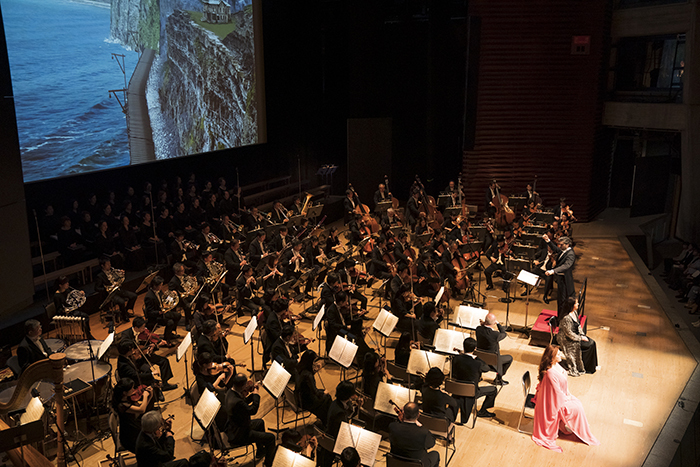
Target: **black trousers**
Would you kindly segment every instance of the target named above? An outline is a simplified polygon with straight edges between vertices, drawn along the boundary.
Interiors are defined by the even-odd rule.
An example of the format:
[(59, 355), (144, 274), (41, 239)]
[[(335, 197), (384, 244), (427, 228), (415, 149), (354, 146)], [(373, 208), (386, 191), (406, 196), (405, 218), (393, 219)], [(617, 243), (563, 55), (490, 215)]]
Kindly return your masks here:
[(467, 424), (477, 398), (485, 397), (484, 401), (479, 411), (486, 411), (494, 406), (497, 393), (497, 388), (494, 386), (481, 386), (477, 388), (477, 395), (475, 398), (454, 396), (458, 403), (459, 410), (461, 413), (461, 422)]
[[(168, 341), (175, 338), (175, 330), (178, 324), (182, 317), (176, 310), (171, 310), (163, 314), (159, 315), (155, 321), (159, 325), (165, 326), (164, 339)], [(148, 319), (151, 326), (152, 326), (152, 320)]]
[(505, 265), (501, 265), (496, 263), (493, 263), (487, 267), (484, 272), (485, 273), (486, 281), (488, 286), (493, 286), (492, 277), (493, 273), (497, 271), (501, 271), (501, 272), (505, 270)]
[(137, 294), (133, 292), (120, 289), (121, 290), (116, 291), (112, 298), (113, 302), (118, 305), (122, 314), (122, 321), (128, 322), (129, 318), (127, 310), (133, 310), (137, 298)]
[(265, 458), (264, 463), (265, 467), (271, 467), (274, 457), (276, 445), (276, 438), (274, 434), (266, 432), (264, 420), (260, 419), (252, 419), (250, 425), (250, 429), (245, 438), (230, 440), (230, 444), (234, 445), (252, 442), (256, 444), (256, 449), (265, 453)]

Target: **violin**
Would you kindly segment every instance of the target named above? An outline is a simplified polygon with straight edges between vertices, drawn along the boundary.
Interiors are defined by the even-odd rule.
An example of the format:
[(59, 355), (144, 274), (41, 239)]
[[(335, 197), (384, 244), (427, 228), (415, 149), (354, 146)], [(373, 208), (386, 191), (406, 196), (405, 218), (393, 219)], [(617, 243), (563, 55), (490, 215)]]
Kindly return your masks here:
[(209, 376), (216, 376), (222, 373), (222, 372), (226, 372), (233, 371), (233, 367), (230, 363), (226, 362), (220, 363), (211, 362), (206, 366), (201, 369), (203, 373)]
[(142, 345), (146, 346), (143, 352), (150, 355), (153, 351), (158, 349), (159, 345), (162, 345), (166, 343), (160, 335), (151, 332), (146, 328), (137, 336), (138, 342)]
[(295, 331), (290, 340), (290, 345), (294, 345), (303, 346), (315, 342), (315, 339), (305, 338), (302, 334)]
[(404, 420), (404, 412), (402, 408), (401, 408), (395, 403), (390, 398), (389, 402), (393, 407), (398, 417), (399, 421), (403, 422)]
[(251, 394), (256, 393), (260, 386), (260, 383), (249, 379), (244, 387), (241, 391), (243, 397), (245, 398), (249, 396)]
[(150, 393), (152, 392), (152, 388), (150, 386), (142, 384), (135, 388), (134, 391), (130, 397), (129, 395), (129, 400), (133, 402), (140, 402), (143, 397), (144, 393), (148, 392)]

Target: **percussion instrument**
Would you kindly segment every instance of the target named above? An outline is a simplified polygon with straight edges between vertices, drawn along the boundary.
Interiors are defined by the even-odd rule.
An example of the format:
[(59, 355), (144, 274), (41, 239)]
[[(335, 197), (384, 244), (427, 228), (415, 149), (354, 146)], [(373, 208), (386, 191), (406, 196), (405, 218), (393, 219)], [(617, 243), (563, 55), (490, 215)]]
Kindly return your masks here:
[(65, 352), (67, 360), (76, 361), (83, 361), (91, 359), (89, 343), (91, 346), (94, 357), (96, 358), (99, 348), (103, 341), (101, 340), (92, 340), (90, 341), (86, 340), (74, 344), (66, 348)]
[(66, 347), (66, 342), (60, 339), (44, 339), (44, 340), (47, 345), (51, 350), (54, 353), (63, 352)]
[[(94, 360), (96, 361), (83, 361), (66, 366), (64, 370), (64, 383), (79, 379), (94, 386), (95, 393), (98, 397), (98, 401), (108, 382), (112, 367), (110, 363)], [(92, 375), (93, 371), (90, 364), (94, 364), (94, 380)]]

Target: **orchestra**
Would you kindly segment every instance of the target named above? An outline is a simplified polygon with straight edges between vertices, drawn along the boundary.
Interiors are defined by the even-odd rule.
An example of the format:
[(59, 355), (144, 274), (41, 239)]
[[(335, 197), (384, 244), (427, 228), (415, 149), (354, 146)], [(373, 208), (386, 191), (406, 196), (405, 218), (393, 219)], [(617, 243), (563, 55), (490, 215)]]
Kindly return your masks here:
[[(212, 390), (222, 405), (215, 424), (235, 443), (254, 442), (267, 467), (272, 464), (276, 441), (261, 419), (253, 419), (261, 404), (260, 383), (237, 372), (236, 358), (247, 358), (239, 349), (248, 348), (226, 320), (257, 318), (264, 372), (276, 361), (290, 374), (303, 409), (312, 412), (327, 436), (336, 437), (340, 420), (347, 421), (360, 414), (355, 386), (345, 380), (337, 387), (334, 400), (323, 383), (324, 366), (337, 364), (330, 356), (337, 338), (356, 344), (356, 365), (363, 364), (362, 391), (371, 399), (377, 396), (379, 383), (393, 380), (387, 366), (386, 348), (374, 329), (364, 327), (364, 320), (374, 320), (381, 308), (394, 316), (401, 336), (394, 352), (395, 365), (406, 368), (411, 351), (435, 344), (437, 330), (448, 327), (447, 311), (475, 294), (476, 274), (483, 270), (488, 291), (493, 289), (496, 273), (513, 272), (512, 260), (528, 260), (528, 270), (544, 279), (544, 304), (556, 283), (559, 295), (572, 296), (570, 271), (560, 263), (573, 244), (572, 225), (576, 219), (564, 198), (553, 213), (543, 213), (543, 201), (531, 183), (523, 195), (527, 200), (521, 208), (512, 208), (495, 179), (486, 190), (486, 216), (481, 224), (464, 206), (462, 187), (452, 180), (443, 192), (451, 198), (438, 208), (417, 177), (405, 207), (394, 206), (370, 212), (350, 184), (343, 202), (345, 224), (313, 229), (316, 222), (294, 220), (308, 211), (308, 200), (297, 197), (288, 209), (277, 199), (268, 214), (256, 207), (224, 212), (206, 216), (207, 222), (193, 222), (198, 209), (188, 212), (180, 200), (171, 219), (177, 231), (159, 235), (172, 238), (172, 276), (163, 269), (153, 276), (142, 299), (125, 284), (124, 271), (112, 269), (109, 258), (101, 257), (95, 288), (118, 306), (128, 327), (121, 332), (111, 406), (119, 421), (121, 445), (143, 461), (149, 445), (165, 445), (160, 460), (174, 462), (172, 421), (164, 421), (156, 403), (165, 401), (164, 393), (178, 387), (168, 381), (173, 377), (174, 347), (179, 339), (178, 326), (192, 333), (193, 356), (189, 370), (199, 394)], [(422, 388), (422, 412), (446, 418), (451, 422), (466, 422), (477, 399), (486, 398), (477, 416), (492, 419), (496, 392), (494, 386), (478, 387), (474, 397), (452, 396), (444, 390), (446, 376), (441, 369), (433, 367), (410, 387)], [(482, 374), (491, 371), (474, 353), (477, 342), (468, 337), (452, 358), (455, 380), (478, 383)], [(31, 319), (18, 353), (23, 368), (53, 353), (43, 340), (41, 325)], [(57, 279), (54, 300), (58, 314), (82, 314), (68, 297), (71, 291), (67, 277)], [(321, 310), (325, 310), (317, 332), (319, 354), (311, 350), (314, 340), (300, 320)], [(490, 313), (476, 336), (496, 332), (496, 345), (506, 332)], [(396, 201), (383, 181), (373, 196), (374, 205)], [(494, 384), (503, 385), (510, 360), (500, 362)], [(547, 234), (535, 235), (533, 227), (543, 227), (542, 213), (553, 217)], [(408, 405), (409, 415), (392, 428), (398, 434), (419, 410)], [(462, 205), (462, 215), (441, 213), (440, 208), (457, 208)], [(143, 303), (143, 316), (132, 314), (138, 298)], [(221, 195), (221, 200), (232, 200), (224, 182)], [(329, 460), (319, 445), (319, 464)], [(92, 339), (87, 313), (85, 339)], [(520, 252), (528, 245), (534, 249), (527, 257)], [(211, 194), (207, 203), (217, 205), (217, 195)], [(301, 310), (301, 315), (292, 314), (291, 306)], [(167, 206), (158, 212), (169, 217)], [(175, 304), (166, 301), (169, 295), (175, 298)], [(535, 289), (526, 288), (523, 297)]]

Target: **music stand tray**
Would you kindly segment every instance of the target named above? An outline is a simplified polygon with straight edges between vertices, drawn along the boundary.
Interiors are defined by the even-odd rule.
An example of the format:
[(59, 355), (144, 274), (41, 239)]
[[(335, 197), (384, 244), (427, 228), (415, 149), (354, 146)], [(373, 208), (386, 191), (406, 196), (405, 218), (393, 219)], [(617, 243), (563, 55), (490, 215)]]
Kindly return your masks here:
[(393, 206), (393, 202), (392, 200), (388, 200), (386, 201), (378, 202), (375, 208), (375, 214), (380, 215), (387, 211), (387, 210)]
[(319, 216), (323, 210), (324, 206), (323, 204), (317, 204), (319, 205), (310, 206), (307, 211), (307, 217), (315, 218)]
[(145, 277), (142, 282), (137, 289), (135, 293), (139, 294), (141, 291), (145, 290), (153, 279), (154, 278), (159, 274), (159, 273), (158, 269)]

